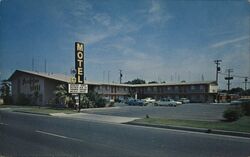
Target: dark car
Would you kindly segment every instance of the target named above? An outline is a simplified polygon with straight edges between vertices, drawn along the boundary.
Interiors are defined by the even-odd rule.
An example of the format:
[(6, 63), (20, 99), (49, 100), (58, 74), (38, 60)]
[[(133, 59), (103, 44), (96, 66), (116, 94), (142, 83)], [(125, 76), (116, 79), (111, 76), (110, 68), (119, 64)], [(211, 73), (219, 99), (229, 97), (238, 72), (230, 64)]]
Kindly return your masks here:
[(127, 102), (127, 104), (131, 106), (143, 106), (144, 104), (145, 103), (141, 100), (136, 99), (132, 99)]

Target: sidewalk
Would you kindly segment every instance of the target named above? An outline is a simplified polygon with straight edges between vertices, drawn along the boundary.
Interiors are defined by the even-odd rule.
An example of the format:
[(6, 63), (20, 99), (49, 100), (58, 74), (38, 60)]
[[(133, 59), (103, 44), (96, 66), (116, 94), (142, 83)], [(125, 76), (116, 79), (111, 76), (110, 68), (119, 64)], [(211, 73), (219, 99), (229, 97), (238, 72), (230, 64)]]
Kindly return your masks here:
[(117, 116), (101, 115), (94, 114), (82, 113), (69, 114), (59, 113), (54, 113), (50, 114), (50, 115), (58, 117), (62, 117), (75, 119), (82, 120), (99, 121), (113, 123), (119, 123), (119, 124), (123, 123), (127, 123), (133, 121), (137, 119), (141, 119), (140, 118), (132, 117), (125, 117)]

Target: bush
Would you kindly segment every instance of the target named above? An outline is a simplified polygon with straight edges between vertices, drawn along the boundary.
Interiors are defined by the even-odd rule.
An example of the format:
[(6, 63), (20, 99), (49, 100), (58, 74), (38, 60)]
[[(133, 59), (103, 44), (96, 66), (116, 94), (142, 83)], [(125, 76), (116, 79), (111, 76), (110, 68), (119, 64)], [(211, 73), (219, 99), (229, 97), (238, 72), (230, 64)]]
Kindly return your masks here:
[(21, 94), (18, 96), (17, 103), (15, 104), (20, 105), (31, 105), (31, 102), (30, 97), (33, 97), (31, 95), (27, 96), (25, 94)]
[(3, 104), (8, 105), (12, 104), (12, 97), (10, 96), (5, 96), (3, 99)]
[(243, 112), (246, 116), (250, 116), (250, 102), (248, 101), (249, 102), (244, 102), (241, 104), (241, 108)]
[(98, 93), (94, 92), (88, 92), (90, 93), (86, 93), (88, 94), (86, 95), (91, 102), (93, 102), (93, 106), (96, 107), (105, 107), (106, 103), (106, 100), (99, 95)]
[(235, 121), (239, 119), (242, 115), (242, 113), (241, 109), (235, 108), (230, 108), (226, 110), (225, 110), (223, 114), (223, 116), (226, 120), (231, 121)]

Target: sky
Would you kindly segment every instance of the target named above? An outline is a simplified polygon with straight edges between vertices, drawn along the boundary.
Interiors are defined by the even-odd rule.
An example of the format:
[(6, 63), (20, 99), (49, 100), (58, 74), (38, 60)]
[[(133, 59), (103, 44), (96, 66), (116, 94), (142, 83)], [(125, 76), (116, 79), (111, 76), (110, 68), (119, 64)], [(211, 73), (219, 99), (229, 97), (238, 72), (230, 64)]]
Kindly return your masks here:
[[(250, 77), (250, 0), (227, 1), (221, 0), (206, 1), (202, 0), (175, 1), (169, 0), (66, 0), (0, 0), (0, 79), (8, 78), (16, 69), (27, 70), (32, 70), (32, 57), (34, 61), (34, 70), (45, 72), (45, 59), (47, 64), (47, 72), (60, 73), (70, 75), (70, 71), (74, 66), (74, 45), (76, 41), (85, 43), (85, 76), (87, 80), (99, 82), (119, 82), (119, 71), (121, 68), (123, 75), (122, 82), (138, 78), (151, 81), (179, 82), (183, 80), (188, 81), (215, 80), (215, 67), (214, 60), (218, 59), (222, 60), (221, 67), (223, 74), (228, 67), (233, 69), (233, 75), (246, 76)], [(244, 87), (242, 78), (233, 78), (231, 87)], [(219, 84), (222, 89), (226, 88), (225, 75), (219, 75)]]

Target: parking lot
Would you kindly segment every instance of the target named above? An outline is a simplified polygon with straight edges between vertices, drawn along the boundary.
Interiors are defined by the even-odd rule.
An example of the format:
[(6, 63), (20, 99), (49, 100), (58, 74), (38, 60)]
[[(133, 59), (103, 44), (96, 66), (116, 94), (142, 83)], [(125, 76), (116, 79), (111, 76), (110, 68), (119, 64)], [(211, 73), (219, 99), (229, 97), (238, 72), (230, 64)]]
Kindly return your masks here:
[(143, 118), (147, 116), (145, 115), (156, 118), (156, 117), (160, 118), (179, 119), (200, 120), (205, 120), (212, 121), (219, 120), (223, 119), (222, 115), (223, 115), (224, 110), (230, 106), (226, 104), (211, 104), (195, 103), (183, 104), (176, 107), (158, 106), (149, 105), (147, 106), (129, 106), (125, 104), (119, 103), (120, 104), (115, 104), (115, 107), (105, 108), (85, 109), (81, 112), (88, 113), (106, 115), (118, 116), (129, 117), (136, 117)]

